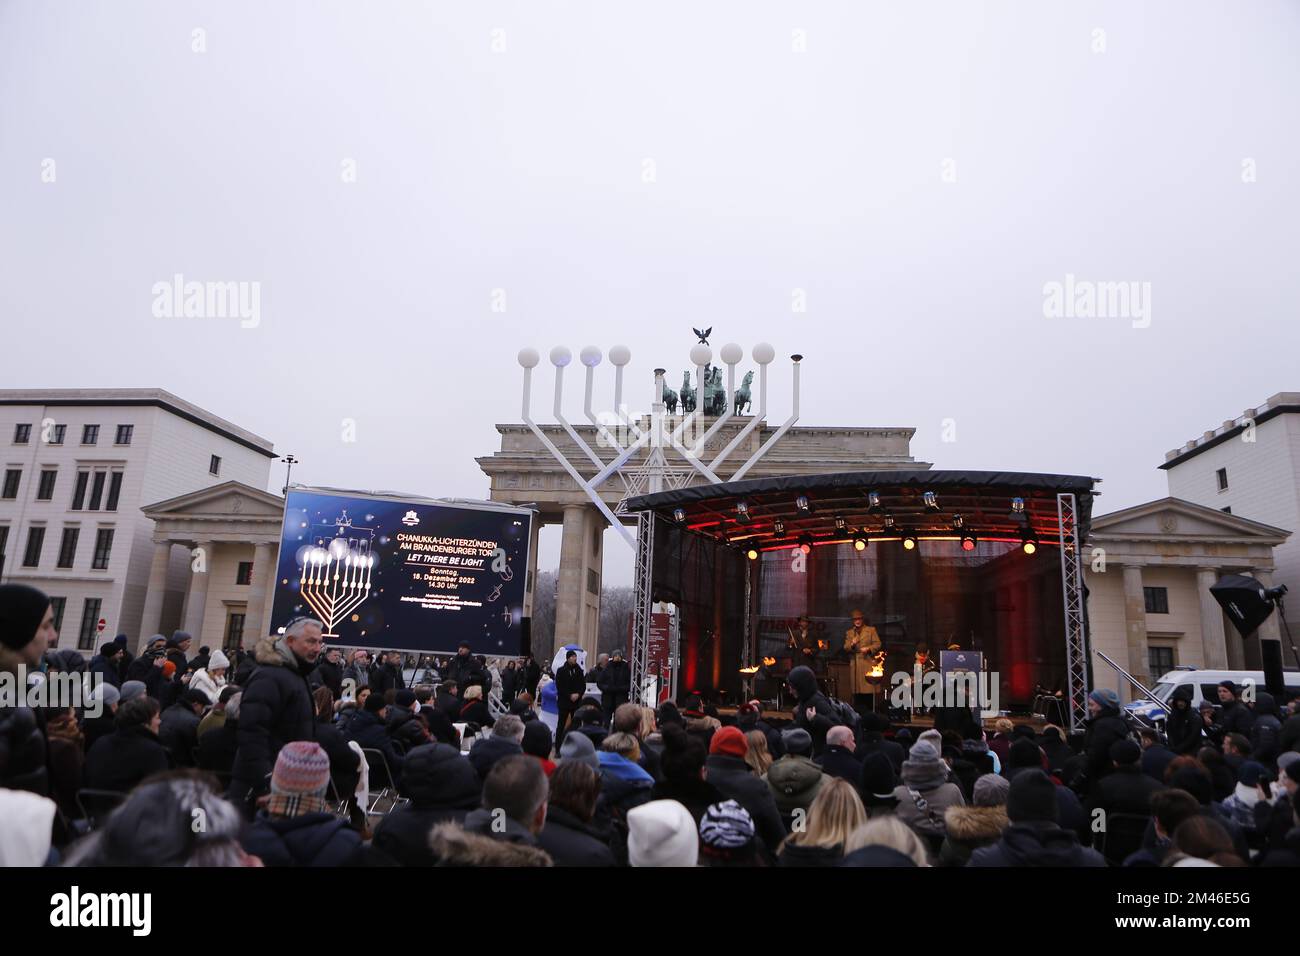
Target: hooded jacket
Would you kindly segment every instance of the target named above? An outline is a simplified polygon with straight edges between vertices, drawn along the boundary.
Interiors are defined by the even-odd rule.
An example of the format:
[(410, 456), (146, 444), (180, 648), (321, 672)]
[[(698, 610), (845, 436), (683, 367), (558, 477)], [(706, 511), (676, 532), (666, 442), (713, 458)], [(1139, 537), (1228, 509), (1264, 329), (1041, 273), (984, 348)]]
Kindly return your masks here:
[[(808, 731), (813, 738), (817, 751), (824, 743), (826, 731), (839, 723), (838, 716), (828, 699), (818, 689), (814, 672), (807, 666), (800, 665), (791, 670), (787, 681), (798, 697), (794, 710), (794, 725)], [(813, 708), (815, 712), (812, 718), (807, 717), (807, 708)]]
[(411, 800), (383, 817), (375, 830), (373, 846), (402, 866), (431, 866), (438, 861), (429, 845), (429, 835), (433, 827), (448, 822), (459, 824), (480, 804), (481, 784), (474, 770), (456, 748), (445, 744), (429, 743), (416, 748), (406, 755), (403, 772), (403, 795)]
[(1102, 779), (1110, 773), (1113, 767), (1110, 757), (1110, 749), (1113, 744), (1128, 737), (1129, 731), (1128, 725), (1120, 715), (1118, 709), (1108, 707), (1102, 709), (1095, 718), (1089, 718), (1084, 721), (1087, 727), (1085, 744), (1087, 755), (1086, 773), (1088, 789), (1095, 788)]
[(1279, 745), (1281, 725), (1278, 715), (1278, 707), (1272, 695), (1264, 691), (1258, 691), (1254, 709), (1255, 717), (1248, 735), (1252, 745), (1251, 759), (1269, 766), (1273, 765), (1279, 753)]
[(974, 851), (967, 865), (971, 867), (1105, 867), (1105, 861), (1097, 851), (1082, 846), (1074, 834), (1052, 823), (1037, 821), (1010, 824), (995, 844)]
[(287, 742), (315, 739), (314, 704), (308, 678), (312, 665), (297, 658), (289, 649), (284, 638), (274, 641), (267, 637), (256, 644), (254, 656), (258, 664), (242, 694), (238, 732), (238, 750), (232, 772), (231, 796), (242, 801), (250, 792), (259, 794), (266, 789), (266, 776), (271, 772), (276, 755)]
[[(1194, 755), (1203, 743), (1202, 730), (1203, 722), (1198, 712), (1191, 707), (1192, 691), (1190, 687), (1180, 686), (1171, 694), (1165, 729), (1170, 749), (1177, 755)], [(1184, 701), (1187, 706), (1181, 708), (1176, 705), (1176, 701)]]
[(974, 851), (996, 844), (1009, 824), (1005, 806), (950, 806), (944, 813), (946, 833), (940, 849), (939, 860), (942, 866), (966, 866)]
[[(498, 837), (483, 834), (454, 823), (444, 823), (435, 826), (428, 835), (428, 845), (436, 866), (465, 867), (544, 867), (553, 865), (550, 856), (536, 844), (529, 834), (529, 840), (510, 839), (504, 834)], [(507, 820), (508, 833), (511, 826), (523, 830), (515, 821)], [(486, 815), (488, 811), (476, 811)]]
[(347, 820), (328, 812), (315, 812), (293, 817), (273, 817), (259, 810), (242, 843), (246, 852), (258, 856), (267, 867), (291, 866), (328, 867), (355, 865), (361, 854), (361, 836), (350, 827)]
[[(807, 757), (800, 755), (788, 754), (770, 764), (765, 779), (780, 813), (785, 817), (790, 817), (798, 808), (807, 811), (818, 794), (825, 778), (822, 768)], [(859, 781), (851, 781), (857, 786)]]

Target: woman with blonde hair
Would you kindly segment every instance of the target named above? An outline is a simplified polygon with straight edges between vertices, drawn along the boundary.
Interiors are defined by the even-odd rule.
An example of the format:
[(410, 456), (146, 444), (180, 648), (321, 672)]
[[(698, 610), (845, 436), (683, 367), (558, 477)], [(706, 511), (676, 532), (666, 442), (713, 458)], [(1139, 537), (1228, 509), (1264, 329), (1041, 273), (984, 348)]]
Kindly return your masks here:
[[(914, 866), (922, 867), (930, 865), (927, 848), (919, 835), (910, 827), (894, 817), (879, 817), (871, 820), (851, 833), (845, 843), (845, 865), (855, 865), (854, 854), (867, 848), (884, 847), (894, 851), (909, 859)], [(902, 860), (889, 864), (873, 858), (869, 863), (865, 858), (869, 855), (863, 853), (856, 865), (906, 865)]]
[(826, 778), (808, 811), (806, 821), (801, 822), (797, 814), (794, 821), (794, 831), (781, 845), (778, 855), (778, 866), (836, 866), (842, 860), (849, 837), (868, 820), (861, 800), (852, 784), (841, 778)]
[(766, 774), (772, 763), (773, 759), (768, 749), (766, 735), (760, 730), (750, 730), (745, 734), (748, 747), (745, 758), (745, 762), (757, 776), (762, 777)]

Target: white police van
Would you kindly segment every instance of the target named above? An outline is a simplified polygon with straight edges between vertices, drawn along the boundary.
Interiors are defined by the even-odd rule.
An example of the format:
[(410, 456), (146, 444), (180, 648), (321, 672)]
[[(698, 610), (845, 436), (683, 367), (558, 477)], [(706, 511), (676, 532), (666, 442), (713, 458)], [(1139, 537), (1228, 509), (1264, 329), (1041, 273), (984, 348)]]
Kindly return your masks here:
[[(1160, 705), (1145, 697), (1127, 704), (1124, 709), (1146, 722), (1164, 724), (1174, 691), (1180, 687), (1188, 687), (1191, 692), (1190, 708), (1194, 711), (1198, 709), (1203, 699), (1219, 705), (1218, 686), (1221, 681), (1231, 680), (1239, 689), (1251, 681), (1260, 690), (1265, 690), (1265, 677), (1262, 671), (1230, 670), (1209, 670), (1190, 667), (1180, 667), (1161, 676), (1151, 689), (1152, 694), (1161, 701)], [(1289, 696), (1300, 696), (1300, 671), (1287, 669), (1284, 673), (1284, 681)]]

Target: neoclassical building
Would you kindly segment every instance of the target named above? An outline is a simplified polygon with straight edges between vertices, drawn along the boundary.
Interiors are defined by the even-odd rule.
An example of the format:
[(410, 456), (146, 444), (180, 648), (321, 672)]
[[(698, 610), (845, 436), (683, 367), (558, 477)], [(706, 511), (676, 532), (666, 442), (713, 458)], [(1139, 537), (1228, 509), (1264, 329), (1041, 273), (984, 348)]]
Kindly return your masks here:
[[(1259, 640), (1280, 638), (1277, 618), (1272, 616), (1248, 642), (1241, 639), (1208, 589), (1225, 573), (1249, 574), (1271, 587), (1275, 550), (1286, 542), (1291, 532), (1171, 496), (1094, 518), (1087, 546), (1085, 580), (1091, 649), (1105, 653), (1146, 685), (1179, 664), (1212, 669), (1256, 669), (1261, 666)], [(1094, 686), (1115, 688), (1125, 701), (1133, 698), (1130, 687), (1116, 672), (1094, 655), (1093, 670)]]

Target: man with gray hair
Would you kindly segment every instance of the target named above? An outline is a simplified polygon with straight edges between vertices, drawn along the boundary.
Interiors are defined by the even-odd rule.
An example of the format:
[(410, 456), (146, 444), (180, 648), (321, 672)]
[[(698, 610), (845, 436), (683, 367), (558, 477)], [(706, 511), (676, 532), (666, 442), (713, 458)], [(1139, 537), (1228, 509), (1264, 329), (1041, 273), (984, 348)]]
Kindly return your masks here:
[(321, 621), (300, 616), (290, 621), (279, 639), (267, 638), (258, 642), (254, 654), (258, 665), (241, 697), (238, 726), (238, 748), (232, 771), (230, 798), (240, 806), (251, 806), (252, 799), (266, 791), (268, 778), (279, 750), (293, 740), (314, 740), (314, 706), (309, 677), (323, 646)]
[(498, 718), (494, 724), (491, 736), (476, 741), (468, 755), (468, 760), (478, 774), (480, 780), (486, 780), (493, 767), (502, 759), (523, 753), (522, 744), (524, 733), (524, 724), (518, 716), (506, 714)]

